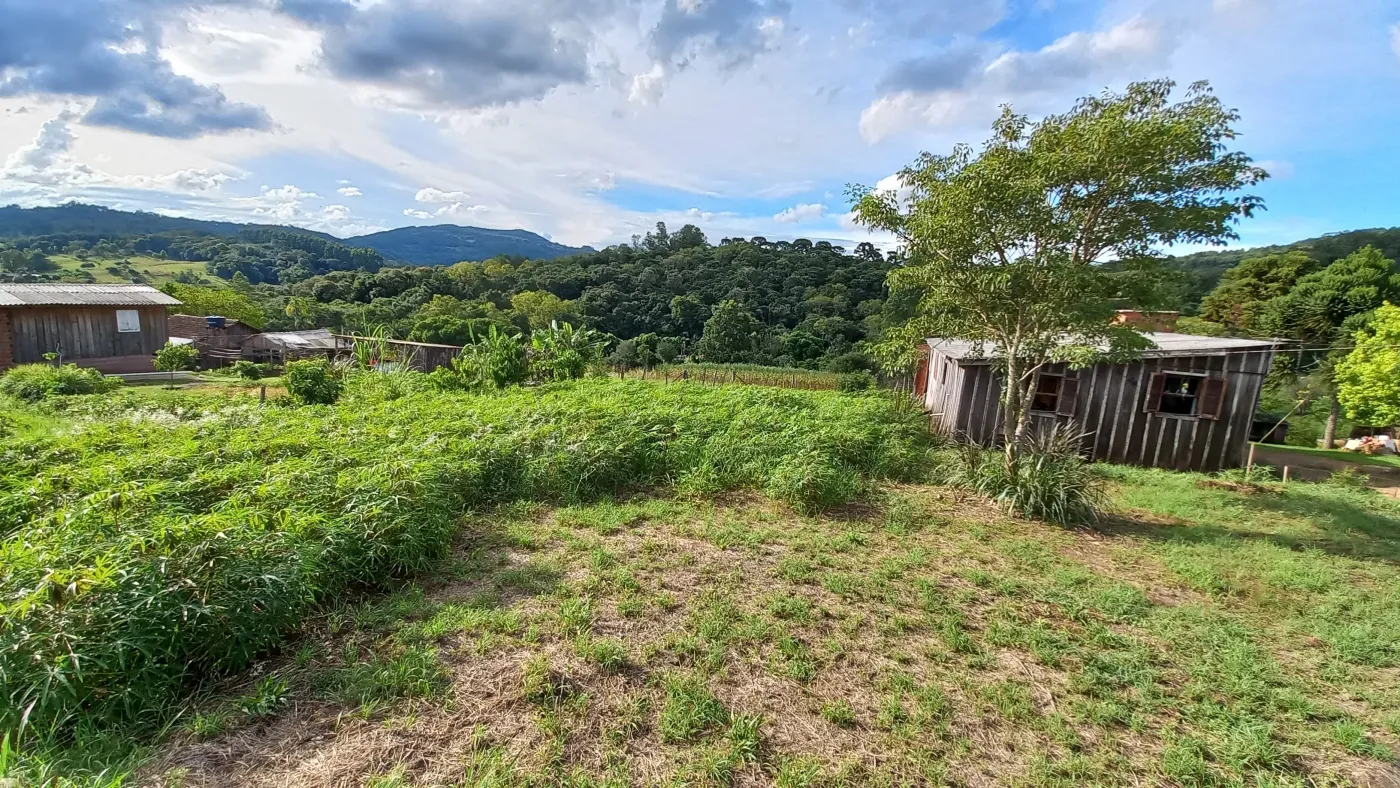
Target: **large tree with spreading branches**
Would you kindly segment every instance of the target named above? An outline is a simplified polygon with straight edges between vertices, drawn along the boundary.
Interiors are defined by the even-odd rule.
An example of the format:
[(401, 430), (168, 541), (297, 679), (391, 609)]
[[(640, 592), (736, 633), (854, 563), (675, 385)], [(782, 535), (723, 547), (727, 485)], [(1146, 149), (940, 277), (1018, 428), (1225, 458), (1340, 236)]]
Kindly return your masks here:
[(1268, 176), (1243, 153), (1229, 150), (1239, 115), (1222, 104), (1205, 83), (1191, 84), (1181, 101), (1173, 102), (1174, 83), (1165, 80), (1132, 84), (1124, 91), (1080, 99), (1069, 112), (1034, 121), (1005, 107), (981, 151), (960, 144), (948, 155), (925, 154), (900, 173), (901, 191), (881, 191), (856, 185), (850, 188), (856, 220), (871, 230), (893, 233), (902, 245), (905, 264), (891, 273), (890, 287), (922, 293), (915, 318), (887, 335), (886, 363), (900, 361), (927, 335), (971, 341), (996, 363), (1003, 376), (1001, 399), (1005, 416), (1001, 428), (1008, 463), (1014, 462), (1025, 435), (1037, 374), (1047, 364), (1065, 362), (1080, 368), (1106, 358), (1129, 357), (1147, 347), (1147, 340), (1130, 326), (1113, 325), (1114, 307), (1125, 300), (1151, 308), (1168, 275), (1158, 263), (1163, 248), (1180, 243), (1219, 244), (1236, 237), (1235, 224), (1263, 206), (1259, 198), (1239, 193)]

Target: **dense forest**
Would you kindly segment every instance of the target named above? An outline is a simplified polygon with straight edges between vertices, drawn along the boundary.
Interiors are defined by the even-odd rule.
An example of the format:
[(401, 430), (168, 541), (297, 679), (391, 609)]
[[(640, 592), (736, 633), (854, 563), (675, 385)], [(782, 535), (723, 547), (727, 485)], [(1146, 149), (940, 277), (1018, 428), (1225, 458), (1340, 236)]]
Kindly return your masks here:
[(672, 234), (663, 224), (633, 244), (552, 260), (505, 258), (440, 267), (388, 268), (376, 273), (339, 271), (280, 287), (255, 287), (251, 296), (263, 304), (271, 326), (294, 327), (325, 325), (356, 330), (377, 325), (420, 341), (462, 345), (492, 326), (524, 332), (556, 321), (584, 323), (625, 340), (641, 338), (644, 347), (654, 346), (654, 337), (675, 337), (683, 347), (694, 347), (712, 320), (730, 321), (740, 335), (726, 360), (823, 367), (907, 315), (910, 298), (886, 300), (885, 277), (895, 261), (867, 243), (851, 254), (826, 242), (726, 239), (712, 246), (698, 228), (689, 225)]

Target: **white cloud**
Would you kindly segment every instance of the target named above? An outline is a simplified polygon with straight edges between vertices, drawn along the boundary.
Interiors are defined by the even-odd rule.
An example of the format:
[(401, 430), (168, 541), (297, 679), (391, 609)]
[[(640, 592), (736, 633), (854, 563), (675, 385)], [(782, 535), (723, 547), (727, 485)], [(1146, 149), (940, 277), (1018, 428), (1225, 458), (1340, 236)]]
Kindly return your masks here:
[(653, 64), (648, 71), (635, 75), (632, 79), (628, 93), (628, 100), (633, 103), (648, 105), (656, 104), (664, 93), (669, 77), (665, 64), (658, 62)]
[(908, 62), (895, 71), (900, 78), (886, 77), (894, 83), (912, 83), (918, 76), (940, 86), (930, 90), (906, 89), (878, 97), (861, 115), (860, 132), (867, 141), (876, 142), (897, 131), (914, 126), (941, 128), (980, 125), (993, 116), (1000, 104), (1044, 99), (1059, 102), (1063, 93), (1082, 89), (1094, 80), (1129, 73), (1139, 74), (1163, 67), (1181, 40), (1176, 20), (1167, 21), (1138, 15), (1102, 31), (1071, 33), (1036, 51), (1012, 50), (1001, 53), (978, 67), (966, 58), (979, 56), (981, 50), (973, 48), (962, 51), (960, 57), (939, 59), (938, 64), (948, 69), (942, 76), (917, 74), (917, 63)]
[(345, 186), (337, 189), (337, 191), (340, 195), (347, 197), (361, 197), (363, 193), (359, 188), (352, 186)]
[(337, 224), (343, 223), (349, 219), (351, 212), (347, 206), (336, 204), (325, 206), (322, 210), (322, 216), (328, 221)]
[(434, 192), (431, 199), (420, 199), (419, 202), (432, 203), (440, 203), (436, 209), (431, 211), (416, 209), (404, 209), (403, 215), (422, 220), (437, 219), (456, 219), (461, 220), (478, 219), (490, 210), (486, 205), (470, 205), (461, 201), (445, 202), (438, 196), (453, 195), (465, 196), (460, 192), (445, 193), (434, 190), (423, 190)]
[(1398, 58), (1400, 55), (1400, 23), (1396, 23), (1390, 30), (1390, 41), (1392, 50)]
[(294, 185), (288, 184), (281, 187), (262, 186), (258, 196), (233, 198), (232, 202), (257, 217), (283, 222), (292, 222), (304, 220), (306, 215), (302, 207), (303, 202), (313, 199), (319, 199), (319, 195), (302, 189)]
[(824, 204), (798, 204), (775, 215), (772, 220), (781, 223), (798, 223), (818, 220), (826, 216), (827, 208)]
[(119, 190), (147, 190), (166, 193), (193, 194), (216, 192), (236, 178), (226, 173), (204, 169), (189, 169), (152, 175), (119, 175), (99, 170), (74, 158), (71, 151), (76, 138), (70, 127), (80, 115), (69, 108), (42, 124), (32, 142), (21, 146), (7, 156), (0, 170), (0, 193), (25, 193), (38, 196), (48, 195), (58, 197), (80, 190), (86, 195)]
[(466, 192), (460, 191), (444, 191), (430, 187), (421, 189), (415, 196), (415, 201), (422, 203), (448, 203), (459, 202), (467, 197)]

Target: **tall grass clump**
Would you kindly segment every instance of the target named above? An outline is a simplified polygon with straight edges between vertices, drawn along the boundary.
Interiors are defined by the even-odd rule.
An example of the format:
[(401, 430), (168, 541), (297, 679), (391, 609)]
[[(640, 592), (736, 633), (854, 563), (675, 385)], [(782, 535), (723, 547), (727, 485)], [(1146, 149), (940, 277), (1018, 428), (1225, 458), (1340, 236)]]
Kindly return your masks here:
[(1104, 482), (1081, 454), (1084, 433), (1072, 427), (1056, 426), (1032, 433), (1024, 448), (1008, 466), (1004, 453), (973, 446), (964, 447), (960, 464), (954, 469), (953, 484), (974, 490), (1022, 516), (1059, 524), (1075, 524), (1094, 521), (1108, 504)]
[(57, 366), (46, 364), (26, 364), (14, 367), (0, 378), (0, 393), (30, 403), (41, 401), (50, 397), (99, 393), (111, 391), (123, 385), (119, 378), (106, 378), (99, 371), (79, 367), (72, 364)]
[(91, 397), (65, 401), (69, 426), (38, 439), (0, 441), (0, 727), (58, 741), (92, 728), (148, 729), (166, 721), (181, 696), (210, 677), (242, 669), (280, 643), (319, 604), (423, 570), (444, 555), (463, 513), (516, 500), (575, 502), (652, 488), (676, 487), (699, 491), (752, 487), (809, 510), (844, 503), (874, 479), (911, 479), (925, 470), (929, 441), (922, 423), (881, 398), (806, 392), (597, 380), (478, 394), (436, 391), (430, 385), (404, 385), (393, 375), (348, 375), (346, 395), (330, 408), (261, 408), (246, 399), (168, 392), (160, 398)]

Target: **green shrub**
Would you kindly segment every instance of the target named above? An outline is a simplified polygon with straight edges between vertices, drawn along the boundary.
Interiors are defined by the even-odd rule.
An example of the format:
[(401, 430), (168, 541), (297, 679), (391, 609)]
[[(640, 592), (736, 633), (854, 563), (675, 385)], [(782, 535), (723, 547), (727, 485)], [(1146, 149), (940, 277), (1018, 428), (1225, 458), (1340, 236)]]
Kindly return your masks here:
[[(241, 670), (277, 646), (321, 603), (427, 569), (445, 555), (464, 513), (515, 501), (578, 502), (704, 477), (712, 489), (758, 488), (810, 507), (839, 503), (869, 480), (920, 472), (908, 458), (927, 456), (928, 435), (921, 422), (900, 417), (880, 398), (852, 398), (826, 392), (593, 380), (481, 395), (437, 392), (415, 384), (393, 399), (385, 393), (390, 375), (363, 373), (345, 379), (345, 395), (334, 408), (263, 408), (243, 397), (221, 398), (173, 391), (154, 396), (72, 398), (64, 403), (74, 427), (32, 439), (0, 469), (0, 730), (13, 730), (26, 715), (30, 729), (66, 731), (103, 724), (152, 728), (163, 724), (182, 692), (215, 676)], [(594, 653), (599, 664), (615, 664), (618, 654)]]
[(343, 389), (342, 377), (325, 358), (313, 360), (294, 361), (287, 364), (283, 376), (284, 384), (292, 397), (302, 404), (334, 404), (339, 398)]
[(0, 380), (0, 393), (27, 402), (36, 402), (55, 396), (66, 396), (109, 392), (121, 386), (123, 382), (117, 378), (107, 378), (95, 370), (77, 367), (71, 364), (60, 366), (44, 364), (27, 364), (13, 367)]
[(191, 344), (171, 344), (164, 345), (155, 355), (154, 368), (158, 371), (171, 373), (172, 381), (174, 372), (194, 369), (198, 363), (199, 355), (198, 349)]
[(245, 380), (254, 381), (262, 379), (265, 375), (265, 369), (264, 365), (245, 360), (241, 360), (234, 363), (229, 369), (234, 375)]
[(1079, 452), (1085, 435), (1080, 431), (1057, 424), (1051, 429), (1033, 434), (1012, 465), (1008, 468), (1003, 452), (972, 447), (965, 448), (961, 465), (954, 470), (953, 484), (967, 487), (994, 500), (1012, 511), (1027, 517), (1062, 524), (1082, 523), (1095, 520), (1107, 501), (1103, 482)]
[(872, 373), (863, 370), (839, 375), (837, 383), (837, 390), (846, 393), (855, 393), (867, 391), (873, 389), (876, 384), (876, 379)]

